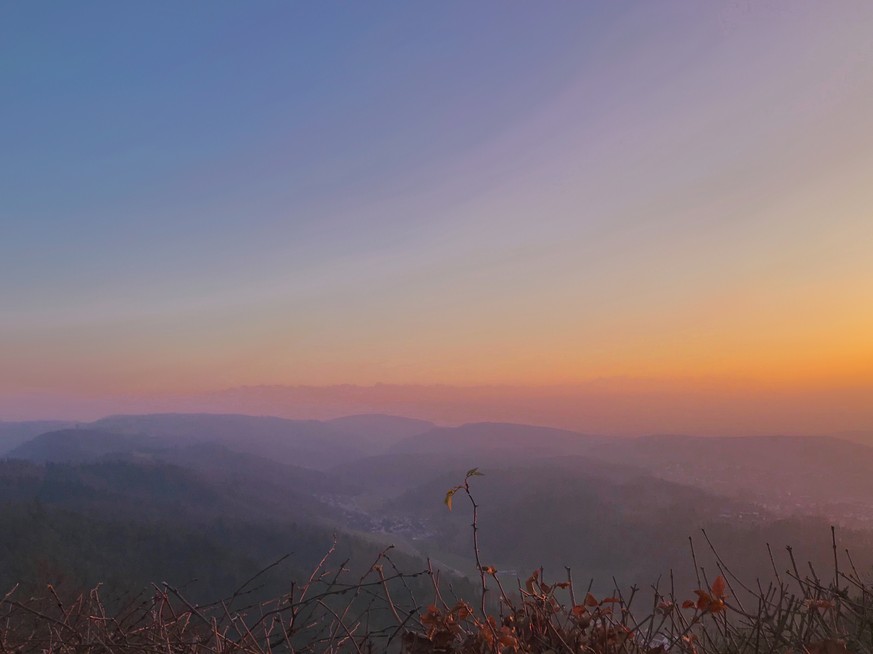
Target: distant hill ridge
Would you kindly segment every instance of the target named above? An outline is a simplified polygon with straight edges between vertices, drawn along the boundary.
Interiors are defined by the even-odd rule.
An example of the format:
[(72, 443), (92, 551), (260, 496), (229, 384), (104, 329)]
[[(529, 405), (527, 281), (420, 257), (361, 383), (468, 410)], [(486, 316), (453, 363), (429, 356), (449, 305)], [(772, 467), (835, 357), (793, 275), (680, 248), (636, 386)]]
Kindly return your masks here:
[[(381, 453), (407, 437), (432, 429), (434, 423), (403, 417), (378, 414), (363, 414), (326, 421), (288, 419), (269, 416), (252, 416), (237, 414), (207, 414), (163, 413), (165, 414), (114, 415), (70, 428), (64, 423), (21, 423), (16, 433), (21, 435), (10, 447), (0, 449), (0, 456), (38, 461), (85, 461), (116, 452), (129, 452), (138, 448), (150, 450), (206, 443), (218, 444), (232, 451), (256, 455), (273, 461), (315, 469), (324, 469), (365, 456)], [(46, 427), (40, 431), (34, 427), (40, 424)], [(59, 430), (55, 426), (66, 427)]]
[(37, 436), (6, 453), (5, 458), (22, 459), (40, 463), (53, 462), (65, 462), (78, 463), (95, 460), (108, 455), (139, 450), (152, 450), (158, 447), (158, 443), (151, 437), (140, 434), (126, 434), (91, 428), (72, 428), (48, 432)]
[[(655, 435), (633, 438), (608, 438), (548, 427), (486, 421), (445, 428), (407, 417), (376, 414), (363, 414), (322, 421), (230, 414), (148, 414), (110, 416), (76, 429), (54, 430), (22, 443), (0, 455), (37, 461), (91, 462), (111, 455), (141, 461), (143, 454), (183, 465), (233, 470), (235, 452), (239, 465), (253, 471), (260, 465), (275, 478), (287, 473), (302, 481), (307, 478), (314, 488), (329, 488), (341, 479), (346, 490), (362, 477), (387, 492), (402, 492), (425, 470), (465, 469), (474, 465), (511, 466), (550, 459), (559, 467), (577, 457), (643, 470), (664, 480), (705, 489), (729, 497), (758, 502), (783, 516), (801, 510), (843, 517), (851, 524), (873, 523), (873, 448), (837, 438), (809, 436), (699, 437), (684, 435)], [(312, 471), (330, 472), (330, 481), (310, 475)], [(427, 465), (417, 463), (418, 456), (431, 457)], [(223, 449), (202, 449), (207, 443)], [(275, 471), (267, 463), (281, 465)]]
[(569, 453), (584, 453), (592, 442), (602, 440), (576, 432), (554, 428), (510, 423), (487, 422), (465, 424), (457, 427), (438, 427), (424, 433), (412, 436), (400, 442), (394, 450), (399, 453), (427, 453), (456, 454), (465, 452), (472, 455), (494, 453), (509, 450), (531, 452), (541, 456)]
[[(704, 527), (724, 543), (725, 551), (741, 566), (750, 566), (753, 550), (766, 542), (807, 544), (809, 534), (824, 534), (825, 542), (815, 542), (816, 556), (830, 554), (828, 523), (819, 516), (862, 528), (864, 515), (873, 515), (873, 449), (836, 439), (791, 437), (704, 438), (665, 435), (617, 439), (540, 426), (492, 422), (446, 427), (397, 416), (357, 415), (324, 422), (231, 414), (158, 414), (108, 417), (73, 429), (54, 429), (12, 449), (0, 463), (0, 497), (19, 506), (0, 530), (28, 523), (28, 503), (37, 502), (123, 525), (128, 522), (183, 525), (185, 534), (207, 527), (215, 530), (215, 543), (226, 543), (228, 529), (245, 533), (246, 525), (259, 524), (268, 540), (257, 546), (277, 554), (298, 548), (284, 537), (285, 525), (298, 524), (305, 533), (316, 527), (396, 545), (412, 554), (432, 556), (456, 570), (469, 569), (469, 523), (458, 506), (450, 513), (443, 503), (444, 493), (477, 466), (486, 476), (475, 481), (475, 495), (481, 503), (482, 545), (490, 564), (516, 570), (539, 564), (558, 569), (565, 565), (599, 578), (609, 574), (644, 582), (663, 568), (681, 565), (687, 537)], [(847, 541), (867, 560), (873, 560), (873, 539), (846, 531)], [(247, 553), (251, 544), (245, 536), (234, 541), (234, 551)]]
[(69, 421), (58, 421), (40, 420), (38, 421), (10, 422), (0, 421), (0, 456), (19, 445), (40, 434), (57, 430), (74, 427), (76, 423)]

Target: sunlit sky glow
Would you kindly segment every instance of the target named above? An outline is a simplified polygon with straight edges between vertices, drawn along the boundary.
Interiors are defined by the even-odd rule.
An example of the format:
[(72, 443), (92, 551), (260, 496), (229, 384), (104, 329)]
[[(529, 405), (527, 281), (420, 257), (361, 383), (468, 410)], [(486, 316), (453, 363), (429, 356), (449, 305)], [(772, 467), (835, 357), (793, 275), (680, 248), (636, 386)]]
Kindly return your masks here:
[(543, 386), (612, 378), (666, 384), (832, 389), (873, 387), (873, 2), (800, 2), (314, 3), (290, 2), (8, 3), (0, 11), (0, 395), (195, 393), (245, 385), (418, 384)]

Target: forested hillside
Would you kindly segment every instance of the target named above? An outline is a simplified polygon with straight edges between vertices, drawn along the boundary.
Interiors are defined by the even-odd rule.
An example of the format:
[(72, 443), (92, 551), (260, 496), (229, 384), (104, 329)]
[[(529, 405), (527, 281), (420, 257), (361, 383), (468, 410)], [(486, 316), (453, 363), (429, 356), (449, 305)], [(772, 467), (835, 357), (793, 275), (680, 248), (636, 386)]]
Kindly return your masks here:
[[(478, 466), (485, 476), (478, 485), (482, 554), (490, 564), (520, 579), (539, 566), (558, 572), (566, 566), (604, 593), (616, 583), (644, 585), (671, 571), (676, 587), (690, 589), (697, 581), (690, 560), (692, 543), (700, 563), (712, 569), (714, 558), (703, 531), (737, 572), (753, 577), (769, 574), (768, 543), (782, 565), (786, 545), (794, 546), (799, 556), (821, 566), (832, 557), (829, 525), (843, 514), (826, 515), (825, 504), (796, 492), (794, 511), (774, 510), (767, 501), (765, 476), (734, 490), (728, 482), (735, 469), (730, 443), (720, 439), (667, 438), (607, 440), (566, 431), (493, 423), (439, 429), (426, 422), (388, 416), (360, 416), (324, 423), (241, 416), (167, 415), (118, 416), (87, 425), (39, 434), (8, 450), (0, 467), (4, 534), (45, 533), (29, 547), (14, 547), (17, 537), (8, 536), (4, 584), (45, 580), (63, 569), (63, 585), (79, 587), (103, 580), (126, 580), (138, 587), (154, 578), (183, 584), (197, 577), (206, 594), (283, 554), (292, 553), (285, 565), (305, 570), (334, 533), (359, 563), (390, 543), (423, 568), (426, 557), (453, 574), (476, 577), (468, 524), (441, 503), (445, 491), (470, 467)], [(873, 473), (873, 457), (865, 446), (814, 439), (750, 439), (749, 446), (758, 449), (755, 465), (771, 471), (773, 497), (784, 495), (791, 474), (816, 485), (810, 473), (826, 451), (847, 474), (831, 480), (827, 498), (849, 502)], [(859, 520), (838, 530), (841, 548), (849, 548), (862, 570), (873, 564), (873, 540)], [(180, 560), (204, 565), (205, 572), (185, 576)], [(136, 553), (137, 566), (121, 566), (120, 549)], [(178, 558), (159, 554), (178, 545)], [(215, 553), (198, 562), (197, 549)], [(83, 528), (77, 533), (75, 516), (81, 516)], [(114, 531), (116, 539), (99, 536)]]

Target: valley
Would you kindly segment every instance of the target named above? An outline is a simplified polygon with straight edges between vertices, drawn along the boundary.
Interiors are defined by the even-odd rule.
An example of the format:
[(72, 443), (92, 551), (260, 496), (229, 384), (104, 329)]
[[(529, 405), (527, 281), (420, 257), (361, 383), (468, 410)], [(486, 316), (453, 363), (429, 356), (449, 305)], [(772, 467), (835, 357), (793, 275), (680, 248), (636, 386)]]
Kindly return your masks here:
[[(315, 541), (326, 547), (333, 533), (363, 560), (365, 552), (392, 545), (422, 568), (427, 558), (462, 576), (475, 577), (468, 504), (460, 497), (451, 512), (441, 500), (472, 466), (481, 468), (472, 490), (480, 507), (481, 550), (489, 564), (522, 577), (541, 566), (555, 572), (570, 568), (598, 589), (648, 584), (670, 570), (678, 584), (692, 584), (689, 537), (695, 542), (700, 563), (712, 569), (717, 563), (702, 533), (715, 542), (719, 555), (743, 575), (770, 575), (767, 544), (779, 552), (792, 543), (810, 561), (828, 560), (831, 524), (838, 524), (841, 541), (862, 565), (873, 564), (873, 537), (869, 527), (873, 448), (836, 439), (789, 437), (730, 439), (655, 436), (636, 439), (613, 439), (527, 425), (488, 423), (444, 427), (400, 417), (372, 415), (322, 422), (236, 415), (161, 414), (113, 417), (39, 433), (0, 454), (0, 487), (8, 521), (35, 507), (133, 528), (185, 534), (192, 531), (253, 568), (298, 547), (296, 539), (305, 533), (310, 554), (289, 559), (298, 569), (312, 560)], [(71, 558), (63, 533), (54, 550), (39, 553), (39, 561), (27, 552), (15, 552), (17, 570)], [(81, 568), (81, 583), (98, 578), (85, 560), (67, 565)], [(816, 476), (825, 457), (840, 476)], [(756, 453), (747, 468), (740, 466), (743, 450)], [(256, 543), (241, 535), (250, 528), (263, 535)], [(19, 424), (17, 434), (40, 429)], [(6, 575), (7, 586), (20, 580)]]

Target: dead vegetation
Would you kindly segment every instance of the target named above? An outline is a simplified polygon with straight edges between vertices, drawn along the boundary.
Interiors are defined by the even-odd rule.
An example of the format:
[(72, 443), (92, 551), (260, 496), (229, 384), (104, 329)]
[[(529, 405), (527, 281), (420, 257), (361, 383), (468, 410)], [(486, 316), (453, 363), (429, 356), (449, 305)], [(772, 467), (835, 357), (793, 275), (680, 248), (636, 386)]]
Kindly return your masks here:
[[(288, 594), (265, 602), (252, 600), (260, 572), (227, 598), (207, 605), (193, 605), (182, 591), (167, 584), (157, 585), (109, 613), (98, 588), (65, 601), (50, 585), (41, 596), (23, 597), (16, 587), (0, 600), (0, 653), (50, 652), (58, 654), (96, 652), (217, 653), (265, 654), (275, 652), (405, 652), (409, 654), (564, 653), (617, 654), (739, 654), (763, 652), (785, 654), (843, 654), (847, 652), (873, 652), (873, 604), (870, 589), (847, 552), (840, 552), (833, 533), (833, 569), (825, 579), (810, 565), (802, 572), (789, 547), (785, 569), (781, 570), (771, 552), (772, 580), (747, 583), (735, 576), (706, 539), (718, 562), (711, 579), (691, 552), (699, 587), (691, 597), (677, 597), (671, 578), (647, 588), (616, 589), (609, 597), (594, 597), (589, 588), (577, 588), (569, 568), (551, 582), (540, 569), (508, 588), (495, 567), (483, 563), (478, 540), (477, 506), (469, 480), (480, 474), (475, 468), (445, 498), (450, 509), (455, 495), (465, 495), (471, 508), (474, 553), (479, 575), (478, 597), (456, 598), (449, 582), (433, 567), (413, 573), (399, 571), (385, 549), (363, 575), (353, 579), (344, 562), (333, 562), (333, 547), (305, 580), (290, 584)], [(427, 597), (415, 597), (414, 584), (429, 578)]]

